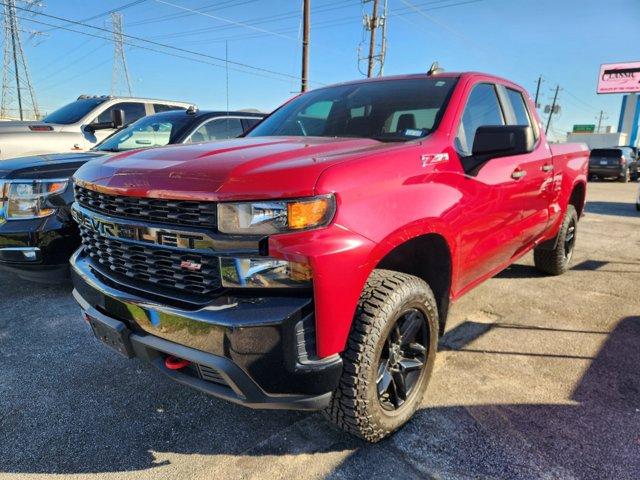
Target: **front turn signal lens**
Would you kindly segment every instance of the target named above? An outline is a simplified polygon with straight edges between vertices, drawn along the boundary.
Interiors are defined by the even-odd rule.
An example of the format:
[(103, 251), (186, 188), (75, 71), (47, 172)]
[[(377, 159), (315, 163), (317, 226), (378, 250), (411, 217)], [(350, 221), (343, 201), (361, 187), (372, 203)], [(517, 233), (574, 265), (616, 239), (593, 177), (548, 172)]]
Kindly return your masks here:
[(303, 229), (312, 227), (326, 223), (327, 217), (331, 209), (330, 201), (330, 197), (320, 197), (309, 200), (292, 202), (287, 204), (288, 214), (288, 225), (290, 229), (295, 230)]

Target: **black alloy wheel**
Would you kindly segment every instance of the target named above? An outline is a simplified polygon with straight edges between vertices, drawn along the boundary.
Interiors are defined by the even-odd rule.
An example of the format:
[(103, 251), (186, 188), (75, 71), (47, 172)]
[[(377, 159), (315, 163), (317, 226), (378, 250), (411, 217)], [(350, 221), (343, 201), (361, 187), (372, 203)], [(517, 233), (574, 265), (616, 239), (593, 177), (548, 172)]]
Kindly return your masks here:
[(415, 308), (411, 308), (402, 314), (390, 332), (384, 345), (378, 365), (377, 389), (379, 402), (385, 410), (390, 411), (399, 409), (413, 392), (427, 361), (429, 341), (429, 332), (425, 316), (422, 312)]

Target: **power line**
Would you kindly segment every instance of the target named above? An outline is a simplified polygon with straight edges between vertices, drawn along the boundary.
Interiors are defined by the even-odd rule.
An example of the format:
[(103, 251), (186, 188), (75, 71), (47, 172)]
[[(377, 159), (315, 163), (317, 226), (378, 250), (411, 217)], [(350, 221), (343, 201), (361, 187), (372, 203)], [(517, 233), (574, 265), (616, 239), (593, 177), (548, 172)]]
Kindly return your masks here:
[(233, 20), (218, 16), (192, 9), (168, 2), (164, 0), (155, 0), (156, 3), (167, 5), (196, 14), (197, 14), (230, 24), (236, 26), (244, 27), (264, 33), (278, 36), (284, 38), (297, 41), (297, 39), (293, 37), (284, 35), (268, 30), (253, 26), (249, 24)]
[[(289, 81), (291, 79), (299, 80), (299, 76), (285, 74), (257, 67), (247, 66), (252, 70), (243, 70), (239, 68), (228, 68), (231, 70), (270, 79), (282, 81)], [(213, 66), (221, 68), (225, 68), (225, 64), (216, 63), (200, 58), (195, 58), (183, 55), (136, 44), (124, 41), (123, 44), (143, 50), (183, 59), (199, 63)], [(110, 38), (92, 33), (71, 29), (67, 27), (59, 27), (63, 30), (95, 38), (106, 40), (110, 40)], [(53, 24), (30, 18), (16, 17), (22, 20), (31, 22), (47, 26), (56, 26)], [(213, 57), (202, 54), (197, 55), (212, 58), (217, 61), (217, 57)], [(238, 64), (241, 66), (245, 65), (241, 63), (228, 61), (231, 63)], [(319, 82), (312, 82), (320, 85), (324, 85)], [(283, 76), (287, 77), (289, 80), (284, 80)], [(187, 52), (189, 50), (181, 49)], [(0, 1), (0, 5), (4, 4)]]
[[(175, 38), (206, 33), (212, 31), (218, 32), (239, 27), (236, 25), (226, 25), (224, 26), (211, 26), (203, 27), (187, 31), (168, 33), (152, 38)], [(264, 16), (241, 21), (241, 23), (249, 25), (257, 25), (270, 22), (286, 20), (295, 18), (296, 20), (300, 18), (300, 11), (296, 10), (274, 15)], [(345, 0), (338, 2), (333, 2), (311, 9), (311, 13), (315, 15), (326, 12), (354, 6), (354, 3), (346, 3)], [(338, 4), (341, 6), (326, 8)], [(316, 25), (314, 22), (314, 29)]]
[[(145, 25), (153, 23), (158, 23), (186, 17), (192, 15), (192, 13), (174, 13), (140, 20), (129, 24), (130, 27), (134, 26)], [(216, 2), (211, 5), (202, 7), (196, 10), (203, 12), (206, 11), (216, 11), (228, 8), (240, 6), (255, 2), (258, 0), (246, 0), (239, 3), (233, 3), (238, 0), (231, 0), (229, 1), (220, 3)]]
[[(186, 49), (179, 47), (154, 41), (139, 37), (123, 33), (122, 37), (132, 40), (192, 55), (225, 63), (225, 59), (211, 55)], [(228, 63), (243, 68), (272, 75), (300, 79), (297, 76), (260, 67), (236, 61), (228, 60)], [(111, 33), (108, 29), (92, 25), (85, 24), (81, 22), (41, 12), (34, 12), (38, 15), (53, 19), (58, 21), (67, 22), (97, 30)], [(86, 33), (60, 26), (59, 28), (79, 33)], [(39, 22), (32, 19), (26, 19), (38, 23), (45, 24), (45, 22)], [(124, 44), (133, 45), (139, 47), (141, 45), (131, 44), (123, 41)], [(25, 11), (27, 9), (15, 6), (15, 8)], [(0, 2), (3, 6), (8, 4), (4, 2)], [(92, 35), (101, 38), (105, 38), (98, 35)], [(162, 53), (167, 52), (158, 51)]]
[[(88, 22), (95, 19), (110, 15), (113, 13), (121, 11), (144, 2), (148, 0), (135, 0), (116, 8), (94, 15), (90, 17), (79, 20), (81, 22)], [(55, 30), (61, 27), (55, 27), (50, 29), (42, 31), (43, 33)], [(73, 23), (68, 23), (65, 27), (70, 25)]]

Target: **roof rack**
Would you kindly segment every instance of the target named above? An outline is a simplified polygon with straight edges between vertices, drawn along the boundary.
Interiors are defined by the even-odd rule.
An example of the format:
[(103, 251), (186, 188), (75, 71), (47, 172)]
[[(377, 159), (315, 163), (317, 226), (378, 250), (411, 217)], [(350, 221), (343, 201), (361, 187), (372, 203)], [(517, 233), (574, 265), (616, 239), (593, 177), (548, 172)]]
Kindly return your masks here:
[(89, 99), (94, 98), (108, 99), (115, 98), (111, 95), (94, 95), (82, 94), (78, 96), (77, 100)]

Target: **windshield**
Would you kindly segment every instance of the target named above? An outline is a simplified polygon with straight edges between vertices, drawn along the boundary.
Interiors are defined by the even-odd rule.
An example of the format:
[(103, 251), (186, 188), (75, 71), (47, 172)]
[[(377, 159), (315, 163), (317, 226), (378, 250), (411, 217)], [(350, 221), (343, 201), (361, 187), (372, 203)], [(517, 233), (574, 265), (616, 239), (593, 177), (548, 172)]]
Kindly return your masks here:
[(79, 121), (96, 107), (104, 102), (107, 99), (101, 98), (90, 98), (86, 99), (81, 99), (66, 105), (46, 116), (43, 120), (46, 123), (62, 124), (66, 125), (75, 123)]
[(371, 138), (382, 141), (406, 141), (424, 137), (436, 128), (456, 79), (443, 77), (431, 77), (414, 79), (390, 80), (342, 85), (315, 90), (298, 97), (275, 112), (250, 132), (247, 136), (303, 136)]
[(145, 117), (118, 131), (96, 146), (93, 150), (118, 152), (135, 149), (163, 146), (168, 144), (175, 143), (178, 135), (191, 120), (189, 116), (183, 112), (179, 115), (168, 115), (164, 114)]

